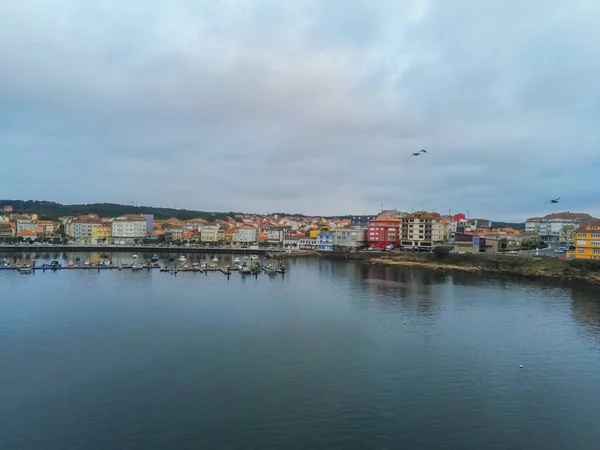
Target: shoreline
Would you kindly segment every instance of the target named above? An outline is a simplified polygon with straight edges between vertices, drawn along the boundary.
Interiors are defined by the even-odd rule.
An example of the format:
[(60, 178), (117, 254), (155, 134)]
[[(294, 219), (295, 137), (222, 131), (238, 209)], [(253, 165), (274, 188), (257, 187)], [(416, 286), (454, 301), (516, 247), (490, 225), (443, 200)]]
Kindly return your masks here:
[(600, 285), (600, 262), (592, 260), (577, 260), (565, 261), (555, 258), (539, 257), (527, 258), (515, 256), (495, 255), (451, 255), (438, 257), (430, 254), (399, 254), (375, 255), (360, 253), (334, 254), (326, 254), (320, 253), (319, 256), (330, 259), (339, 259), (373, 265), (381, 265), (411, 267), (417, 267), (432, 270), (477, 274), (506, 275), (536, 279), (541, 279), (584, 282), (595, 285)]

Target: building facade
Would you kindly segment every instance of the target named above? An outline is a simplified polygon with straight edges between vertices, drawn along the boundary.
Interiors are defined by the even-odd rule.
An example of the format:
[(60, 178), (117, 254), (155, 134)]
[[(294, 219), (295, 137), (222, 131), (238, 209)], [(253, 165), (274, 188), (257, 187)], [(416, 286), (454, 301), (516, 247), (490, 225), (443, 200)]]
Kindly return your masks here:
[(258, 231), (255, 227), (248, 225), (244, 225), (239, 227), (237, 231), (237, 241), (240, 245), (245, 246), (252, 245), (257, 242), (258, 236)]
[(11, 226), (9, 222), (0, 222), (0, 239), (11, 239), (15, 237), (15, 230)]
[(117, 218), (112, 222), (111, 227), (113, 242), (121, 244), (130, 243), (145, 238), (147, 234), (147, 225), (146, 220), (144, 217), (137, 215), (128, 215)]
[(473, 234), (461, 233), (457, 233), (454, 238), (453, 251), (459, 253), (491, 253), (498, 252), (500, 248), (500, 241), (497, 239), (491, 239)]
[(54, 228), (55, 230), (54, 222), (50, 220), (39, 220), (36, 222), (37, 228), (37, 233), (38, 237), (43, 237), (50, 236), (54, 234)]
[(538, 233), (539, 235), (540, 228), (540, 224), (543, 218), (541, 217), (534, 217), (532, 218), (528, 218), (525, 223), (525, 232), (530, 233)]
[(367, 227), (366, 236), (369, 248), (380, 249), (384, 249), (389, 246), (398, 247), (400, 240), (400, 229), (403, 219), (391, 218), (384, 218), (380, 219), (374, 219), (369, 222)]
[(35, 233), (37, 237), (37, 224), (31, 220), (23, 219), (18, 219), (16, 222), (16, 229), (17, 235), (22, 235), (23, 230), (24, 231), (31, 232), (35, 232)]
[[(565, 212), (547, 215), (540, 219), (538, 231), (542, 240), (548, 242), (572, 242), (577, 229), (585, 222), (594, 220), (589, 214), (583, 213), (578, 213)], [(526, 221), (526, 232), (528, 230)]]
[(292, 227), (285, 225), (276, 225), (276, 226), (266, 230), (267, 239), (269, 243), (274, 244), (279, 244), (283, 242), (285, 238), (291, 235)]
[(325, 231), (317, 235), (316, 240), (316, 245), (317, 243), (316, 249), (319, 251), (333, 251), (333, 235), (330, 231)]
[(577, 259), (587, 259), (600, 260), (600, 221), (596, 221), (580, 226), (577, 230), (574, 245), (575, 243), (575, 249), (572, 255)]
[(65, 231), (68, 236), (74, 239), (91, 241), (93, 228), (103, 226), (101, 219), (96, 214), (89, 214), (91, 215), (82, 216), (71, 219), (66, 223)]
[(108, 243), (112, 241), (112, 231), (111, 227), (105, 226), (98, 227), (93, 227), (91, 231), (91, 242), (94, 244)]
[(200, 240), (202, 243), (215, 244), (219, 243), (219, 236), (220, 226), (215, 224), (207, 224), (201, 226), (200, 231)]
[(448, 238), (445, 234), (446, 228), (441, 222), (439, 213), (431, 213), (423, 211), (407, 214), (403, 219), (401, 231), (401, 243), (402, 247), (417, 249), (421, 248), (430, 249), (438, 245), (443, 245)]
[(333, 245), (335, 250), (353, 250), (365, 247), (366, 243), (366, 230), (362, 229), (347, 228), (333, 229), (330, 234), (333, 234)]

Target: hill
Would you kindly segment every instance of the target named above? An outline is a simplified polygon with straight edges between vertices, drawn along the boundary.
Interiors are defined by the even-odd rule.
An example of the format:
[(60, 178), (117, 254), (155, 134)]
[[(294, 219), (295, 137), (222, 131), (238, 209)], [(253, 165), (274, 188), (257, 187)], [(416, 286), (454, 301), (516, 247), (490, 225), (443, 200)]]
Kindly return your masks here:
[(176, 217), (183, 220), (195, 218), (202, 218), (207, 220), (226, 219), (227, 216), (234, 216), (236, 212), (211, 212), (169, 208), (124, 205), (111, 203), (101, 203), (79, 204), (64, 205), (60, 203), (45, 201), (0, 200), (0, 208), (6, 205), (12, 206), (15, 213), (21, 213), (38, 214), (41, 218), (51, 220), (56, 220), (60, 217), (67, 216), (76, 216), (94, 213), (102, 217), (117, 217), (126, 214), (136, 213), (141, 214), (153, 214), (156, 219), (166, 219), (172, 217)]

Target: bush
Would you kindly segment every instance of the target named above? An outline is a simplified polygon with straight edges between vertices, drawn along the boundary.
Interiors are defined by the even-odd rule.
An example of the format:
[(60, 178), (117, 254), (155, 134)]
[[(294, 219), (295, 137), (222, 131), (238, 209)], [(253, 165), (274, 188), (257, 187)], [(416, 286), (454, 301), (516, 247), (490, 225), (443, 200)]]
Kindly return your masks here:
[(444, 257), (449, 255), (450, 253), (450, 249), (446, 247), (441, 246), (437, 246), (433, 248), (433, 254), (437, 257)]

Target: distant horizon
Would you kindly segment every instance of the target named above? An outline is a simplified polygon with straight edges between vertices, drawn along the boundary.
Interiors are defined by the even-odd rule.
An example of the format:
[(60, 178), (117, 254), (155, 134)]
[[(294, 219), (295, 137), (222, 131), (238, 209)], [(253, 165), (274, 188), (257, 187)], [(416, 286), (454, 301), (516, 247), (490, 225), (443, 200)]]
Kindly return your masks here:
[[(247, 215), (259, 215), (261, 216), (274, 215), (299, 216), (317, 218), (336, 218), (358, 216), (376, 216), (383, 211), (394, 210), (410, 213), (412, 211), (399, 208), (385, 208), (376, 213), (338, 214), (310, 214), (295, 212), (293, 213), (288, 211), (258, 212), (215, 210), (211, 210), (184, 208), (180, 208), (172, 206), (140, 205), (110, 202), (63, 203), (51, 200), (38, 200), (0, 199), (0, 205), (22, 202), (31, 202), (55, 204), (65, 208), (83, 206), (106, 205), (110, 205), (123, 208), (150, 209), (160, 209), (193, 213), (224, 215), (238, 214)], [(508, 223), (521, 224), (525, 223), (528, 218), (541, 217), (551, 214), (571, 212), (584, 213), (590, 213), (578, 211), (565, 211), (564, 210), (545, 213), (540, 216), (530, 215), (520, 220), (496, 220), (491, 217), (468, 215), (468, 219), (484, 219), (492, 221), (492, 223)], [(423, 209), (413, 209), (413, 211), (425, 211), (436, 212), (443, 216), (448, 215), (464, 214), (467, 215), (467, 211), (452, 211), (450, 214), (438, 211)]]

